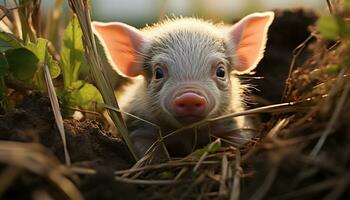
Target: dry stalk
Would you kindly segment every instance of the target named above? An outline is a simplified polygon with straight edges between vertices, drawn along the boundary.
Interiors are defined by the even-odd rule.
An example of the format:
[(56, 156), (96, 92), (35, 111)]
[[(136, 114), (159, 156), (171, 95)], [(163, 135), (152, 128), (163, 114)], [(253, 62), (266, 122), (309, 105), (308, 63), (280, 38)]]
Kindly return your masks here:
[(341, 195), (348, 189), (349, 189), (350, 181), (350, 171), (349, 171), (343, 175), (341, 175), (340, 179), (335, 185), (333, 189), (328, 195), (323, 198), (323, 200), (329, 200), (340, 199)]
[[(164, 163), (153, 165), (148, 165), (143, 167), (127, 169), (128, 170), (119, 170), (114, 172), (115, 175), (121, 175), (133, 173), (141, 171), (155, 170), (157, 169), (170, 168), (182, 166), (191, 166), (199, 164), (196, 162), (180, 161), (182, 160), (178, 161), (171, 161)], [(221, 163), (220, 161), (202, 161), (201, 165), (215, 165)]]
[(335, 185), (339, 180), (338, 176), (337, 178), (330, 179), (323, 181), (317, 183), (310, 186), (305, 187), (299, 190), (295, 191), (279, 196), (275, 197), (276, 198), (271, 198), (271, 200), (280, 200), (297, 199), (301, 199), (299, 198), (305, 195), (312, 194), (325, 190), (326, 190), (330, 188)]
[[(47, 57), (48, 52), (46, 49), (45, 54), (45, 62), (43, 67), (44, 69), (44, 74), (50, 100), (54, 115), (56, 123), (57, 126), (62, 140), (65, 158), (65, 161), (66, 165), (71, 165), (70, 155), (69, 154), (67, 146), (66, 137), (66, 133), (65, 133), (63, 120), (58, 100), (56, 93), (55, 88), (52, 81), (49, 69), (47, 62), (48, 62)], [(47, 46), (46, 44), (46, 48), (47, 50)]]
[[(69, 4), (73, 11), (77, 16), (83, 35), (83, 39), (86, 57), (90, 67), (90, 71), (97, 86), (102, 96), (105, 103), (119, 109), (119, 106), (115, 96), (113, 88), (110, 83), (109, 76), (108, 78), (106, 70), (102, 65), (101, 59), (98, 54), (94, 36), (92, 32), (89, 6), (87, 0), (68, 0)], [(135, 160), (136, 161), (140, 159), (136, 153), (135, 148), (131, 141), (124, 121), (120, 112), (109, 112), (110, 116), (124, 140)]]
[[(311, 152), (310, 155), (315, 157), (318, 154), (326, 140), (329, 134), (330, 134), (334, 131), (334, 127), (339, 117), (345, 103), (349, 94), (350, 88), (349, 86), (346, 86), (342, 93), (340, 98), (336, 105), (335, 109), (328, 124), (326, 128), (323, 132), (320, 138), (315, 146)], [(343, 71), (339, 74), (341, 85), (346, 84), (343, 79), (345, 71), (346, 70), (341, 70)], [(330, 95), (330, 97), (332, 96), (334, 95)], [(336, 90), (335, 87), (334, 90)]]
[(273, 183), (276, 178), (278, 172), (279, 166), (280, 165), (276, 163), (272, 168), (269, 173), (268, 173), (266, 178), (262, 185), (258, 189), (250, 198), (250, 200), (259, 200), (264, 199), (264, 197), (267, 193), (271, 187)]
[(133, 179), (122, 177), (120, 177), (116, 176), (115, 179), (117, 181), (127, 183), (133, 184), (148, 185), (170, 185), (184, 183), (185, 181), (166, 180), (147, 180), (137, 179)]
[(192, 171), (195, 172), (197, 171), (203, 162), (207, 157), (208, 155), (215, 145), (221, 144), (221, 140), (219, 139), (216, 140), (210, 144), (206, 152), (204, 152), (202, 156), (200, 158), (195, 166)]
[(1, 172), (0, 177), (0, 198), (4, 193), (11, 185), (22, 171), (22, 170), (16, 167), (14, 167), (10, 166), (12, 167), (7, 167)]
[(222, 163), (221, 176), (220, 180), (219, 195), (220, 196), (222, 197), (227, 195), (228, 193), (226, 182), (228, 179), (228, 171), (229, 165), (228, 160), (226, 154), (224, 154), (222, 158)]
[(233, 182), (233, 185), (231, 191), (230, 200), (239, 200), (240, 198), (240, 192), (241, 188), (240, 184), (242, 175), (243, 174), (243, 170), (241, 166), (241, 154), (239, 150), (237, 150), (236, 153), (235, 170), (235, 174)]
[(32, 143), (12, 142), (4, 141), (0, 141), (0, 162), (8, 165), (12, 167), (15, 167), (24, 171), (28, 171), (34, 174), (44, 178), (51, 182), (56, 188), (71, 200), (82, 200), (83, 198), (76, 186), (72, 183), (71, 179), (74, 179), (73, 173), (65, 166), (60, 164), (58, 160), (51, 154), (47, 153), (47, 149), (38, 144)]

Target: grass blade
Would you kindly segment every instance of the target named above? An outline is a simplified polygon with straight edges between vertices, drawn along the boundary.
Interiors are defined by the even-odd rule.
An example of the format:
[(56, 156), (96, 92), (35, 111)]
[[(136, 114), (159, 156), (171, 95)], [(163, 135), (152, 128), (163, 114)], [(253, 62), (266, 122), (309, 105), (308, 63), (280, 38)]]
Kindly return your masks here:
[[(119, 109), (119, 106), (115, 96), (114, 91), (111, 85), (105, 69), (103, 68), (100, 57), (98, 55), (94, 37), (91, 27), (91, 21), (89, 8), (87, 0), (69, 0), (69, 4), (73, 11), (77, 16), (80, 25), (83, 33), (83, 39), (86, 57), (88, 62), (90, 66), (90, 71), (97, 86), (102, 96), (105, 103)], [(119, 112), (109, 111), (110, 116), (124, 140), (135, 160), (138, 160), (138, 157), (136, 153), (133, 145), (131, 141), (124, 121), (121, 114)]]
[[(61, 114), (59, 105), (56, 93), (54, 88), (49, 69), (47, 62), (47, 50), (46, 51), (45, 55), (44, 74), (48, 90), (48, 92), (50, 100), (54, 115), (57, 126), (60, 133), (64, 149), (65, 161), (66, 164), (70, 166), (71, 162), (67, 147), (66, 141), (66, 137), (64, 128), (63, 119)], [(47, 49), (47, 45), (46, 48)]]

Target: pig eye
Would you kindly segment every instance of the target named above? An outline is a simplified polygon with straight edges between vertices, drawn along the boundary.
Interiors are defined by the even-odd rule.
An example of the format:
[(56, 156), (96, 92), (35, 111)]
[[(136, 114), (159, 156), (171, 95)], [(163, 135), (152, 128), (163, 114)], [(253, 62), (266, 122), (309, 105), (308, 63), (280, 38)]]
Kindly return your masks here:
[(155, 76), (155, 79), (160, 79), (164, 78), (164, 73), (162, 69), (158, 67), (159, 68), (156, 68), (154, 72)]
[(216, 70), (216, 76), (220, 78), (224, 78), (226, 73), (225, 68), (223, 65), (224, 64), (219, 64)]

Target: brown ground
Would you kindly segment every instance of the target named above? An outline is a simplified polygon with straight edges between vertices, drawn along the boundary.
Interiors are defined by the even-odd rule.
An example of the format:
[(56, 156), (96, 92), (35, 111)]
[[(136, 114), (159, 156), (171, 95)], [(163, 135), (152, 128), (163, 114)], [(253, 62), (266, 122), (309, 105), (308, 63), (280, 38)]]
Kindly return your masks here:
[[(88, 121), (81, 122), (68, 118), (65, 122), (65, 128), (67, 136), (68, 149), (71, 157), (72, 163), (76, 166), (82, 166), (95, 169), (100, 173), (98, 175), (82, 176), (81, 180), (78, 184), (81, 190), (87, 199), (109, 199), (122, 193), (135, 190), (131, 185), (121, 184), (113, 180), (113, 170), (128, 169), (131, 165), (131, 158), (125, 145), (120, 139), (112, 137), (107, 133), (103, 131), (100, 124), (95, 121), (86, 120)], [(25, 98), (21, 105), (15, 110), (0, 117), (0, 140), (7, 140), (25, 142), (38, 142), (42, 144), (60, 160), (64, 162), (64, 152), (61, 140), (56, 126), (48, 97), (42, 95), (38, 93), (34, 93)], [(18, 178), (13, 187), (5, 193), (4, 199), (26, 199), (30, 193), (34, 193), (37, 190), (50, 188), (49, 191), (53, 192), (55, 196), (61, 196), (54, 189), (49, 187), (47, 180), (40, 178), (29, 173), (25, 173)], [(134, 192), (128, 192), (131, 196), (135, 194)]]

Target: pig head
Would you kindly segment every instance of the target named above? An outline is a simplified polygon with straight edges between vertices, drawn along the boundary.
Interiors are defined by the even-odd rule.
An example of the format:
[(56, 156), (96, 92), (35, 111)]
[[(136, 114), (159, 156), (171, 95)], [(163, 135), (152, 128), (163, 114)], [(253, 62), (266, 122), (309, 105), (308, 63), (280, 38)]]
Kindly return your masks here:
[[(247, 85), (241, 83), (235, 75), (247, 73), (254, 69), (263, 56), (267, 38), (267, 31), (274, 17), (272, 11), (248, 15), (232, 26), (227, 26), (220, 24), (215, 24), (195, 18), (181, 18), (171, 19), (140, 30), (126, 24), (115, 22), (109, 23), (93, 22), (93, 30), (100, 40), (109, 61), (114, 68), (120, 75), (131, 78), (141, 76), (134, 90), (125, 92), (129, 100), (124, 107), (125, 111), (138, 116), (161, 127), (163, 135), (189, 124), (202, 120), (219, 116), (225, 114), (244, 110), (244, 94), (247, 89)], [(126, 116), (126, 122), (135, 145), (142, 156), (159, 136), (157, 128), (134, 118)], [(212, 123), (209, 128), (202, 128), (201, 132), (205, 132), (222, 137), (231, 131), (243, 127), (248, 124), (244, 116), (219, 122)], [(168, 149), (185, 149), (187, 153), (193, 144), (193, 134), (186, 132), (168, 139), (167, 145)], [(240, 133), (236, 136), (244, 136), (244, 133)]]

